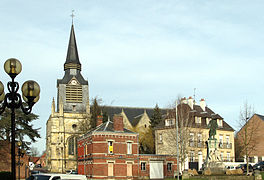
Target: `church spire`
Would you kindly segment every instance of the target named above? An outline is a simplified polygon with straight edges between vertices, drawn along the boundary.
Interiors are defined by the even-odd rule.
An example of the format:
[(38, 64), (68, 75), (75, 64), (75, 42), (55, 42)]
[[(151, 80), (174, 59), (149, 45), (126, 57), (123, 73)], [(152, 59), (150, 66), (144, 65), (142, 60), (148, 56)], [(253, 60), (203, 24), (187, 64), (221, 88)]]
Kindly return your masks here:
[(65, 64), (64, 65), (64, 70), (71, 69), (76, 69), (81, 70), (81, 65), (79, 59), (78, 53), (76, 40), (74, 30), (74, 25), (72, 24), (70, 36), (68, 47), (67, 55)]

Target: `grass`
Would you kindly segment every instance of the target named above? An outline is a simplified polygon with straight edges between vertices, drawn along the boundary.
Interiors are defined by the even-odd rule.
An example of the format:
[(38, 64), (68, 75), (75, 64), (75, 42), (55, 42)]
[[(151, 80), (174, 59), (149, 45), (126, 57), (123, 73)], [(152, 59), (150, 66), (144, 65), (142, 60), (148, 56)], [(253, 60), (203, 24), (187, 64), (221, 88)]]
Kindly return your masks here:
[[(189, 180), (209, 180), (205, 178), (198, 178), (200, 179), (196, 178), (189, 178)], [(164, 180), (176, 180), (178, 178), (167, 178)]]

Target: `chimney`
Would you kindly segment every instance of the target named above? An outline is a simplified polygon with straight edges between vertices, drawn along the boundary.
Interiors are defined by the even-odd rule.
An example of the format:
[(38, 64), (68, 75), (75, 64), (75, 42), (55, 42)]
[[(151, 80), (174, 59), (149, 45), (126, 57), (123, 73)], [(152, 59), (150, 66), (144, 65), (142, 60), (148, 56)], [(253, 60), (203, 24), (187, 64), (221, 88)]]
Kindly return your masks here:
[(114, 127), (114, 131), (124, 131), (123, 116), (119, 115), (114, 115), (113, 120)]
[(184, 98), (181, 98), (181, 103), (183, 104), (187, 104), (187, 102), (186, 97), (182, 97)]
[(200, 102), (200, 107), (201, 107), (203, 111), (205, 111), (206, 105), (205, 99), (201, 99)]
[(103, 116), (102, 115), (98, 115), (97, 118), (96, 126), (98, 126), (102, 124), (103, 122)]
[(188, 98), (188, 105), (189, 105), (192, 110), (193, 108), (194, 102), (191, 96)]

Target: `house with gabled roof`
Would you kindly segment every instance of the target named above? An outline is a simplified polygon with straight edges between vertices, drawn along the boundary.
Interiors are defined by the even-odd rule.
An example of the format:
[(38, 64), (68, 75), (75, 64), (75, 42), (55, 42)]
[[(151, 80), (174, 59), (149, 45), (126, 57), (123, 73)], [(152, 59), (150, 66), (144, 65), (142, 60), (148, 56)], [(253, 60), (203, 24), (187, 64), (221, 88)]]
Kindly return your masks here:
[[(246, 162), (245, 152), (247, 147), (247, 149), (249, 157), (248, 158), (250, 163), (257, 163), (261, 161), (264, 161), (264, 141), (262, 137), (263, 137), (264, 122), (264, 116), (259, 114), (254, 114), (241, 129), (237, 132), (236, 137), (236, 159), (239, 161), (243, 160), (242, 161)], [(246, 146), (244, 145), (247, 144)]]
[[(154, 111), (154, 109), (153, 108), (133, 107), (112, 106), (111, 106), (106, 106), (104, 107), (104, 111), (110, 118), (112, 121), (114, 114), (120, 114), (123, 118), (124, 128), (134, 131), (135, 129), (135, 127), (138, 131), (139, 132), (144, 132), (149, 128), (150, 124), (150, 118), (152, 115)], [(167, 109), (161, 109), (162, 114), (166, 114), (167, 113)]]
[(144, 179), (148, 178), (155, 179), (162, 179), (166, 177), (174, 177), (177, 167), (176, 156), (166, 155), (144, 154), (139, 154), (139, 148), (138, 133), (133, 132), (125, 128), (123, 122), (123, 116), (119, 114), (113, 116), (113, 121), (108, 120), (107, 122), (103, 123), (103, 117), (99, 116), (97, 120), (97, 127), (91, 130), (87, 133), (79, 138), (78, 139), (78, 174), (82, 174), (92, 179)]
[[(217, 138), (219, 149), (219, 158), (223, 161), (232, 162), (235, 160), (234, 141), (234, 130), (220, 115), (215, 113), (213, 110), (206, 106), (205, 100), (201, 98), (200, 104), (195, 104), (193, 97), (189, 97), (189, 99), (183, 98), (182, 97), (181, 102), (177, 107), (177, 114), (179, 133), (184, 133), (184, 138), (186, 138), (187, 150), (188, 153), (185, 160), (183, 169), (194, 169), (200, 170), (202, 166), (203, 162), (205, 162), (207, 153), (207, 149), (206, 142), (209, 137), (209, 130), (208, 123), (213, 119), (217, 120), (216, 140)], [(168, 114), (166, 118), (156, 127), (155, 132), (155, 146), (157, 154), (177, 154), (176, 135), (175, 110), (171, 110)], [(184, 132), (182, 131), (184, 128)]]

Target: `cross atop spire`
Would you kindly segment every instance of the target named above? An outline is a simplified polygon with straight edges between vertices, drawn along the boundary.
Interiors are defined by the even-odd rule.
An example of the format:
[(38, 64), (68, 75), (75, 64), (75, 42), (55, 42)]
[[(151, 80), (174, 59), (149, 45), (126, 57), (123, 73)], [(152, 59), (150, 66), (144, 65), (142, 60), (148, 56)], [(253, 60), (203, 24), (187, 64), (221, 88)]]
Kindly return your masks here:
[(73, 20), (75, 15), (74, 14), (74, 10), (72, 10), (72, 14), (70, 15), (72, 18), (72, 23), (73, 25)]
[(74, 25), (72, 24), (70, 36), (68, 47), (67, 55), (65, 64), (64, 65), (64, 70), (71, 69), (76, 69), (81, 70), (81, 65), (79, 59), (78, 53), (76, 40), (74, 30)]

